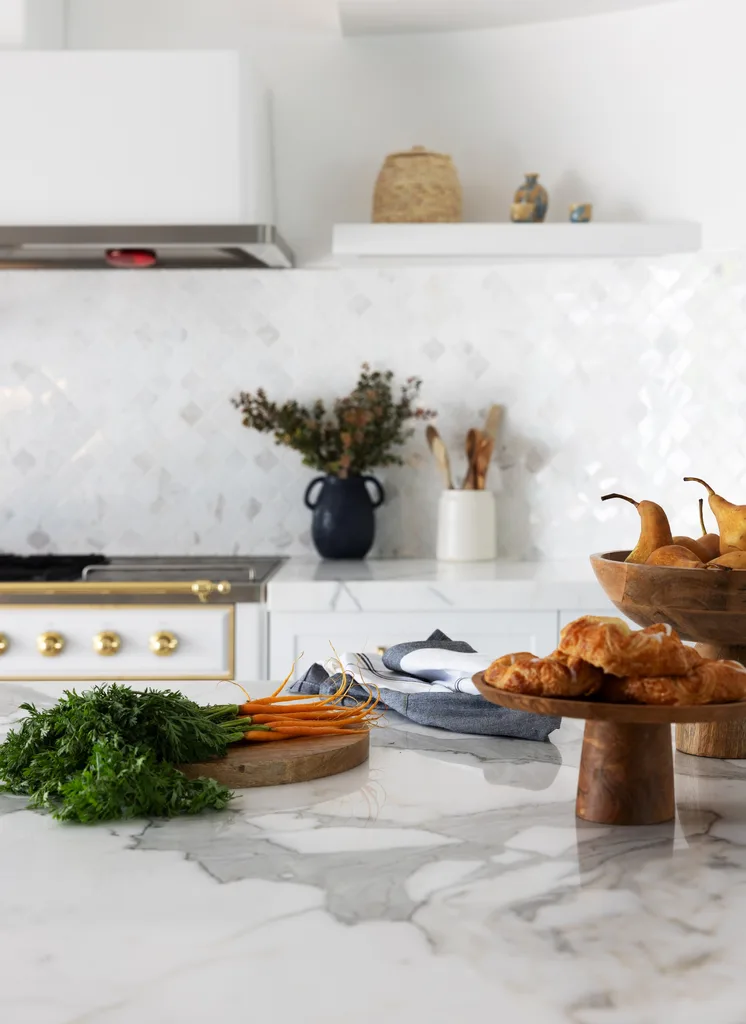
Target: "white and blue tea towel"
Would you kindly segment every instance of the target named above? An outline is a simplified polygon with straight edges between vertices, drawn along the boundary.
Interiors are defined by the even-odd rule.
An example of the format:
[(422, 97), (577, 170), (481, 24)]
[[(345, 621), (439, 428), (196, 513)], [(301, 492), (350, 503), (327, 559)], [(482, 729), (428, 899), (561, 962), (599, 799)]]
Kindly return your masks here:
[[(476, 653), (467, 643), (451, 640), (440, 631), (435, 631), (427, 640), (400, 644), (390, 648), (382, 656), (368, 653), (344, 653), (339, 657), (349, 682), (345, 704), (353, 704), (366, 697), (372, 689), (378, 688), (383, 705), (419, 724), (443, 728), (457, 732), (510, 737), (543, 741), (561, 724), (559, 718), (514, 711), (486, 701), (478, 692), (472, 681), (472, 676), (488, 667), (493, 659)], [(294, 693), (325, 694), (335, 692), (343, 681), (339, 669), (331, 674), (321, 665), (315, 664), (290, 688)]]

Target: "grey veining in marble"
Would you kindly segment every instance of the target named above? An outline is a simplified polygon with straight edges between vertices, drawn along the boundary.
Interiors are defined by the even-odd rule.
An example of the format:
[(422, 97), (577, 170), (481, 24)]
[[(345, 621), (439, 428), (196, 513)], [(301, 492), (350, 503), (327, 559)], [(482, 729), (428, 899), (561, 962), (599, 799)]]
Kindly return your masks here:
[(496, 1018), (520, 1024), (743, 1024), (746, 1001), (742, 938), (746, 899), (746, 764), (677, 756), (677, 821), (669, 825), (624, 830), (578, 822), (573, 815), (581, 726), (571, 720), (546, 744), (460, 736), (414, 727), (393, 716), (375, 736), (370, 763), (343, 775), (304, 784), (241, 793), (228, 813), (195, 818), (76, 829), (22, 809), (23, 800), (0, 795), (0, 870), (6, 883), (0, 891), (0, 1019), (17, 1024), (194, 1024), (249, 1015), (270, 1022), (448, 1022)]

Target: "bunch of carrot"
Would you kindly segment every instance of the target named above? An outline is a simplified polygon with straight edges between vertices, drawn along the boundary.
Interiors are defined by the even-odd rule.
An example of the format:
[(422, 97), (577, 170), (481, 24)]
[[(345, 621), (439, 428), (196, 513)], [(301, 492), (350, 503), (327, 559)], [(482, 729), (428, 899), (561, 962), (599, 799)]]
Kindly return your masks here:
[(380, 717), (376, 710), (380, 697), (376, 690), (375, 698), (372, 691), (365, 701), (352, 707), (346, 707), (341, 703), (348, 690), (348, 681), (343, 671), (340, 685), (335, 693), (323, 697), (282, 694), (292, 674), (293, 671), (270, 697), (251, 699), (247, 693), (247, 701), (238, 706), (238, 715), (246, 724), (245, 740), (255, 742), (275, 741), (299, 737), (362, 734)]

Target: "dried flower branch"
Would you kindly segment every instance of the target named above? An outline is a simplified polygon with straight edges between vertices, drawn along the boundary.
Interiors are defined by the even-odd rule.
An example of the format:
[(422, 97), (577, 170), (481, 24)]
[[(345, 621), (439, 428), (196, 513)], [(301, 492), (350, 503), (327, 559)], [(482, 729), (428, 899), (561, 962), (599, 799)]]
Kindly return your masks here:
[(373, 371), (366, 362), (362, 368), (357, 384), (348, 396), (335, 400), (330, 410), (320, 398), (308, 407), (292, 400), (280, 405), (270, 400), (261, 387), (255, 393), (241, 392), (232, 404), (241, 411), (244, 426), (265, 433), (273, 433), (276, 443), (292, 448), (301, 454), (304, 465), (340, 478), (362, 474), (379, 467), (403, 464), (400, 455), (395, 452), (414, 432), (408, 421), (430, 419), (436, 414), (415, 404), (422, 385), (418, 378), (409, 377), (395, 396), (392, 371)]

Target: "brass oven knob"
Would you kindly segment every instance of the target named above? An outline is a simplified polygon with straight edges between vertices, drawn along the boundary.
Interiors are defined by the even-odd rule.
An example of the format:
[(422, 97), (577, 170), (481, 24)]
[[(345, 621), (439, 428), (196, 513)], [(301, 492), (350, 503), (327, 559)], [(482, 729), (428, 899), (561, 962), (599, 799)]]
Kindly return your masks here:
[(155, 633), (150, 637), (149, 644), (150, 650), (155, 654), (162, 657), (169, 656), (173, 654), (177, 648), (179, 642), (177, 637), (169, 631), (164, 630)]
[(9, 639), (6, 634), (0, 633), (0, 655), (4, 654), (9, 649), (10, 643)]
[(119, 635), (112, 631), (105, 630), (98, 633), (93, 640), (93, 647), (95, 652), (102, 656), (112, 656), (118, 653), (121, 647), (121, 639)]
[(37, 639), (37, 646), (40, 653), (46, 657), (54, 657), (59, 655), (63, 650), (65, 645), (65, 641), (62, 635), (53, 631), (48, 631), (39, 635)]

